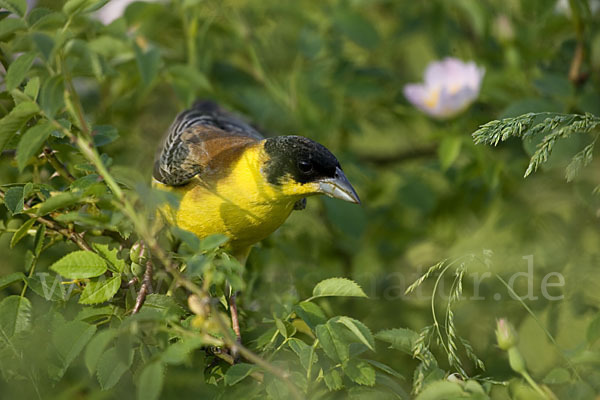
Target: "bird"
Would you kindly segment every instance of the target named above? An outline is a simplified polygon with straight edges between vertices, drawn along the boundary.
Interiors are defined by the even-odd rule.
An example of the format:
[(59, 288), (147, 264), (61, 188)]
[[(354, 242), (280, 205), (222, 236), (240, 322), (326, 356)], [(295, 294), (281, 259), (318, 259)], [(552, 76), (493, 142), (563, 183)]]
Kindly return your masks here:
[[(302, 210), (305, 206), (307, 197), (320, 194), (360, 205), (359, 196), (346, 177), (338, 160), (326, 147), (306, 137), (295, 135), (266, 137), (242, 117), (227, 110), (210, 100), (202, 100), (177, 115), (159, 147), (153, 169), (153, 187), (173, 193), (180, 198), (178, 206), (165, 205), (160, 211), (167, 223), (190, 232), (201, 239), (218, 233), (229, 238), (225, 249), (244, 266), (253, 246), (268, 236), (284, 223), (293, 210)], [(234, 292), (228, 299), (234, 329), (238, 342), (241, 338)]]

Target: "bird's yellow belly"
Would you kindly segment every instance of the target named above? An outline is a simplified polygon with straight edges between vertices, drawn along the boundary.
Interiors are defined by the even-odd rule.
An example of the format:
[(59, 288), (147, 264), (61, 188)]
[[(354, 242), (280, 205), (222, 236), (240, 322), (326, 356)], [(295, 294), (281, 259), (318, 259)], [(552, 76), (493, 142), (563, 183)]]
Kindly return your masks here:
[(293, 201), (286, 199), (277, 200), (264, 198), (257, 193), (238, 193), (234, 196), (228, 195), (227, 191), (209, 189), (201, 185), (197, 185), (184, 194), (175, 216), (177, 226), (189, 231), (201, 238), (214, 234), (224, 234), (230, 237), (232, 246), (237, 248), (251, 245), (263, 239), (273, 232), (287, 219), (293, 208)]

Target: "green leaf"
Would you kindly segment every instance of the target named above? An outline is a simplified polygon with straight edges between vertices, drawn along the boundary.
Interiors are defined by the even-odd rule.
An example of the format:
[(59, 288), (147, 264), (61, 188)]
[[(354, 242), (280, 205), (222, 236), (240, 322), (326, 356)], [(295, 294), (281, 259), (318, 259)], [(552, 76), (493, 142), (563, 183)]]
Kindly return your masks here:
[(316, 335), (319, 340), (321, 347), (329, 358), (337, 362), (341, 362), (346, 361), (349, 357), (349, 344), (345, 339), (342, 330), (343, 329), (342, 325), (328, 321), (326, 324), (318, 325), (315, 330)]
[(295, 338), (290, 338), (288, 341), (288, 345), (294, 352), (298, 357), (304, 369), (308, 370), (310, 363), (311, 354), (312, 352), (312, 364), (318, 362), (318, 357), (316, 353), (312, 351), (312, 347), (300, 340)]
[(95, 277), (105, 273), (107, 269), (106, 261), (98, 255), (90, 251), (79, 250), (70, 253), (54, 263), (50, 268), (51, 270), (64, 277), (70, 279), (82, 279)]
[(343, 384), (342, 375), (338, 368), (332, 368), (324, 373), (324, 380), (328, 389), (331, 391), (335, 391), (339, 390), (343, 388)]
[(27, 27), (26, 23), (22, 19), (12, 18), (5, 18), (0, 21), (0, 39), (5, 39), (3, 38), (7, 36), (16, 31), (26, 29)]
[(45, 121), (27, 130), (22, 136), (17, 147), (16, 156), (17, 164), (20, 172), (22, 172), (30, 158), (37, 154), (40, 148), (54, 129), (54, 127), (49, 121)]
[(251, 374), (256, 367), (254, 365), (245, 363), (237, 363), (228, 369), (224, 379), (226, 385), (230, 386), (234, 385), (238, 383)]
[(107, 267), (114, 272), (121, 273), (125, 270), (126, 262), (118, 257), (118, 248), (109, 249), (109, 246), (106, 244), (93, 243), (93, 248), (103, 257), (111, 264)]
[(342, 368), (346, 376), (348, 376), (352, 381), (361, 385), (370, 386), (374, 386), (375, 382), (375, 371), (371, 365), (366, 362), (362, 360), (356, 359), (351, 359), (342, 364)]
[(558, 367), (551, 370), (543, 379), (543, 383), (548, 384), (562, 384), (569, 383), (571, 379), (570, 373), (566, 368)]
[(92, 12), (100, 8), (110, 0), (68, 0), (64, 5), (62, 10), (66, 14), (70, 16), (76, 15), (81, 13), (85, 13)]
[(404, 328), (396, 328), (394, 329), (385, 330), (378, 332), (375, 336), (375, 338), (382, 341), (390, 343), (392, 348), (402, 351), (408, 354), (412, 354), (412, 349), (414, 344), (418, 337), (418, 333), (408, 329)]
[(600, 337), (600, 313), (598, 313), (595, 318), (591, 321), (587, 328), (586, 337), (589, 345), (593, 345)]
[(36, 57), (36, 52), (29, 52), (24, 54), (23, 54), (12, 63), (9, 66), (5, 76), (6, 88), (9, 92), (19, 86), (25, 77), (27, 73), (33, 64)]
[(63, 77), (59, 75), (60, 76), (54, 76), (44, 82), (40, 94), (39, 102), (46, 115), (50, 117), (54, 117), (57, 111), (61, 109), (64, 105), (64, 86)]
[(31, 218), (21, 225), (18, 230), (14, 233), (11, 239), (10, 246), (12, 248), (23, 238), (27, 235), (29, 231), (36, 221), (35, 219)]
[(27, 10), (27, 4), (26, 0), (0, 0), (0, 8), (4, 8), (17, 15), (21, 17), (24, 17)]
[[(46, 34), (39, 32), (34, 32), (31, 36), (34, 43), (37, 48), (46, 61), (51, 61), (53, 54), (55, 46), (55, 40), (50, 36)], [(50, 81), (60, 78), (62, 83), (62, 76), (59, 75), (51, 78), (45, 82), (53, 85)], [(65, 36), (56, 36), (57, 41), (64, 37), (65, 39)]]
[(90, 280), (86, 285), (80, 297), (79, 302), (81, 304), (95, 304), (104, 302), (110, 300), (117, 292), (121, 284), (121, 279), (120, 275), (116, 275), (108, 279), (103, 275), (95, 279)]
[(368, 327), (361, 322), (352, 318), (344, 316), (333, 317), (332, 322), (341, 324), (345, 326), (355, 335), (357, 339), (371, 350), (375, 352), (375, 344), (373, 336)]
[(130, 367), (133, 361), (133, 356), (134, 354), (133, 349), (130, 349), (124, 354), (118, 352), (116, 347), (112, 347), (101, 356), (96, 367), (97, 372), (96, 374), (100, 385), (103, 390), (108, 390), (117, 384), (121, 377)]
[(134, 47), (135, 54), (138, 67), (142, 80), (143, 84), (146, 86), (150, 85), (157, 75), (160, 61), (160, 54), (158, 49), (154, 47), (149, 47), (144, 51), (136, 44)]
[(415, 400), (441, 400), (454, 399), (469, 398), (467, 393), (464, 391), (459, 383), (446, 381), (436, 381), (427, 385), (423, 391), (417, 396)]
[(438, 153), (442, 169), (445, 170), (451, 166), (459, 155), (462, 143), (462, 138), (455, 136), (448, 136), (442, 140), (438, 149)]
[(157, 310), (161, 311), (164, 315), (169, 316), (180, 317), (185, 315), (185, 310), (174, 300), (172, 296), (168, 296), (159, 294), (151, 294), (147, 296), (143, 306), (143, 308)]
[(39, 205), (38, 211), (38, 215), (42, 216), (54, 211), (58, 209), (62, 209), (70, 206), (77, 203), (80, 199), (82, 195), (68, 192), (63, 192), (52, 196), (44, 202)]
[(137, 400), (154, 400), (158, 399), (162, 390), (164, 378), (164, 367), (162, 363), (157, 361), (155, 361), (146, 365), (139, 376), (137, 388)]
[(42, 224), (40, 224), (37, 230), (34, 240), (34, 254), (37, 258), (40, 255), (44, 245), (46, 229), (46, 225)]
[(309, 301), (302, 302), (294, 307), (294, 312), (314, 331), (316, 326), (322, 324), (326, 323), (327, 319), (326, 315), (321, 308), (317, 305)]
[(10, 274), (0, 277), (0, 290), (10, 285), (19, 281), (24, 281), (25, 279), (25, 275), (21, 272), (15, 272)]
[(345, 278), (331, 278), (319, 282), (313, 289), (313, 298), (332, 296), (359, 297), (367, 297), (367, 296), (357, 283)]
[(92, 337), (96, 331), (96, 326), (81, 321), (75, 320), (61, 325), (53, 332), (52, 339), (53, 344), (58, 354), (60, 362), (60, 369), (56, 378), (61, 378), (64, 374), (69, 366), (80, 353)]
[(206, 251), (215, 250), (229, 241), (229, 239), (227, 236), (219, 234), (215, 234), (209, 236), (205, 238), (201, 241), (199, 246), (201, 251)]
[(89, 341), (84, 354), (84, 362), (90, 374), (94, 373), (99, 360), (111, 342), (118, 334), (118, 330), (113, 328), (107, 329), (99, 332)]
[(27, 279), (28, 287), (41, 297), (48, 301), (66, 301), (70, 296), (71, 290), (69, 289), (65, 290), (65, 285), (61, 284), (59, 277), (46, 273), (37, 273), (32, 277)]
[(194, 350), (199, 348), (203, 346), (204, 344), (203, 340), (199, 338), (194, 336), (180, 340), (179, 341), (168, 346), (166, 350), (162, 353), (161, 357), (161, 361), (168, 364), (181, 364), (189, 361)]
[(93, 142), (96, 147), (100, 147), (108, 144), (113, 142), (119, 138), (118, 130), (115, 127), (106, 125), (101, 125), (93, 127)]
[(23, 126), (27, 121), (39, 111), (38, 105), (36, 103), (29, 101), (18, 103), (6, 116), (4, 116), (0, 121), (0, 151), (3, 151), (13, 137)]
[(9, 211), (13, 214), (17, 214), (23, 211), (24, 204), (23, 187), (19, 186), (17, 187), (13, 187), (6, 191), (4, 201), (4, 203)]
[(4, 298), (0, 304), (0, 335), (6, 338), (10, 338), (20, 332), (29, 330), (31, 326), (31, 303), (27, 298), (15, 295)]
[(343, 9), (336, 13), (334, 19), (335, 24), (339, 30), (345, 34), (348, 38), (360, 46), (369, 49), (375, 48), (379, 41), (379, 35), (369, 20), (365, 18), (360, 14), (347, 9)]

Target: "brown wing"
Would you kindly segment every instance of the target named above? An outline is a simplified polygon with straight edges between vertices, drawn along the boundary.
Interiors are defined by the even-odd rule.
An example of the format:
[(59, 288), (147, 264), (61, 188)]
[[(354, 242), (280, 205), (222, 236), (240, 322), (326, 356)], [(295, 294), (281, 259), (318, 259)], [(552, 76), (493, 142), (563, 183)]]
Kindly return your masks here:
[(196, 175), (201, 175), (210, 168), (210, 163), (216, 159), (227, 159), (227, 154), (232, 153), (246, 145), (263, 139), (262, 135), (250, 125), (238, 117), (222, 110), (213, 102), (198, 102), (190, 109), (179, 114), (167, 133), (159, 154), (155, 162), (153, 176), (156, 180), (166, 185), (175, 186), (184, 185)]

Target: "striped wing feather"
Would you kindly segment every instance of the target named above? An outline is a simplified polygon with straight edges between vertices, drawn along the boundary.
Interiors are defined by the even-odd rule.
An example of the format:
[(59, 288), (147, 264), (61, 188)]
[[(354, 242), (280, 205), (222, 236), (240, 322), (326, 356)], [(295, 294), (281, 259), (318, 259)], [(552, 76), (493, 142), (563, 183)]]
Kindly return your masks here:
[(154, 166), (154, 178), (161, 183), (172, 186), (184, 185), (194, 177), (210, 169), (215, 160), (227, 161), (231, 159), (236, 150), (250, 143), (262, 140), (263, 136), (249, 124), (238, 117), (221, 109), (213, 102), (204, 101), (196, 103), (192, 108), (179, 114), (169, 129)]

